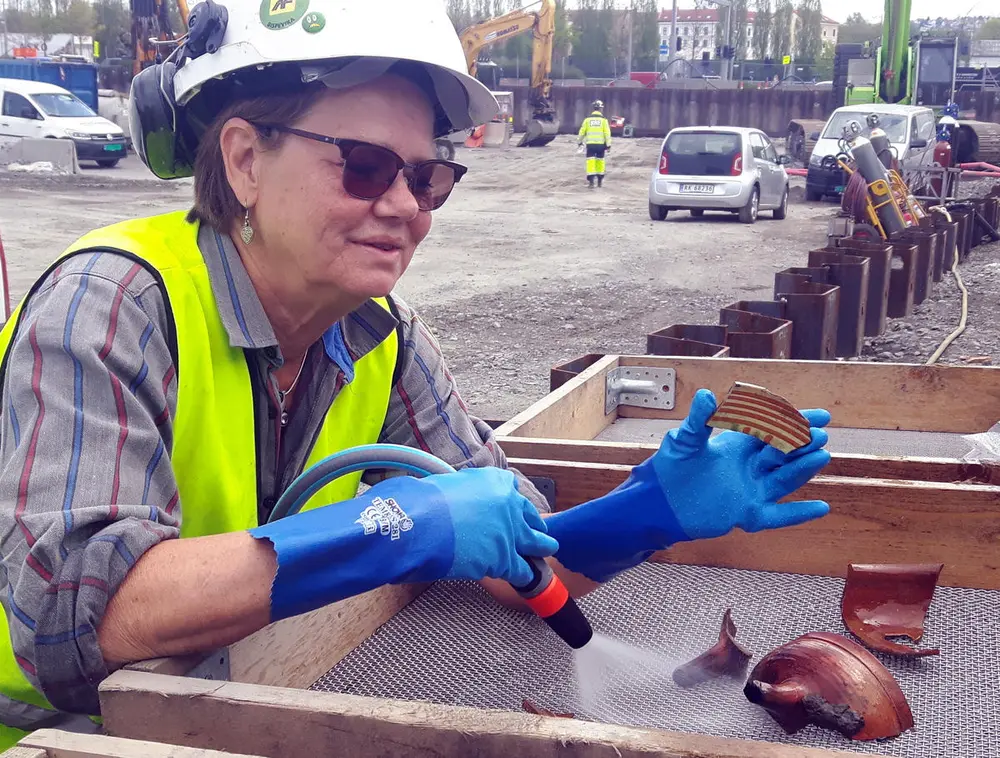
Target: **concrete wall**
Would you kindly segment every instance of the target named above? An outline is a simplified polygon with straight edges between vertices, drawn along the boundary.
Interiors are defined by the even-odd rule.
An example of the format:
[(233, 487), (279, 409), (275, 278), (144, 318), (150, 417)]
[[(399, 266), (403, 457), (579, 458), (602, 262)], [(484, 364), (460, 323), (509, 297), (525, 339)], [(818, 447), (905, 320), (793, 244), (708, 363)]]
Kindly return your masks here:
[[(589, 114), (591, 103), (596, 99), (604, 100), (606, 116), (623, 116), (635, 127), (637, 136), (664, 136), (670, 129), (681, 126), (719, 125), (757, 127), (774, 137), (785, 136), (789, 120), (795, 118), (824, 119), (832, 112), (832, 92), (827, 88), (817, 90), (806, 88), (763, 90), (752, 89), (736, 90), (707, 88), (699, 90), (675, 88), (641, 89), (614, 87), (586, 87), (560, 88), (554, 87), (552, 91), (554, 105), (561, 123), (560, 132), (576, 133), (582, 120)], [(524, 130), (530, 111), (527, 105), (529, 90), (523, 87), (513, 88), (515, 100), (515, 129), (520, 132)]]
[(122, 129), (127, 138), (131, 138), (129, 119), (129, 96), (112, 90), (100, 89), (98, 93), (99, 115), (114, 123)]
[[(716, 88), (701, 81), (697, 85), (673, 84), (655, 89), (637, 89), (630, 87), (553, 87), (553, 100), (563, 133), (575, 133), (590, 110), (590, 104), (596, 99), (604, 100), (606, 116), (623, 116), (634, 125), (638, 136), (663, 136), (672, 128), (680, 126), (724, 125), (760, 128), (773, 137), (783, 137), (787, 132), (787, 124), (792, 118), (826, 119), (834, 109), (833, 94), (829, 87), (817, 88), (802, 87), (770, 90), (746, 89), (740, 90)], [(1000, 92), (961, 91), (958, 100), (962, 112), (974, 112), (978, 120), (1000, 122)], [(529, 88), (510, 87), (515, 97), (515, 129), (523, 133), (530, 111), (527, 105)]]
[(0, 144), (0, 166), (5, 166), (9, 164), (29, 164), (41, 162), (52, 163), (53, 171), (66, 174), (79, 173), (79, 165), (77, 161), (75, 145), (70, 140), (56, 139), (4, 139)]

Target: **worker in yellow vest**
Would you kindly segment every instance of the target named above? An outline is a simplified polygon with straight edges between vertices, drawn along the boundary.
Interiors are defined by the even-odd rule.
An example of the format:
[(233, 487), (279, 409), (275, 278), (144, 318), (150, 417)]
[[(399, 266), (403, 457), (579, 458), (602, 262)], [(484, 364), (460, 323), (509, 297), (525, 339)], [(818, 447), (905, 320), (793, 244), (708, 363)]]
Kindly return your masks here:
[[(384, 585), (449, 579), (480, 582), (502, 602), (514, 605), (533, 572), (524, 557), (547, 559), (576, 597), (674, 542), (799, 523), (826, 513), (824, 502), (778, 503), (825, 465), (825, 411), (809, 411), (814, 441), (788, 457), (734, 431), (710, 438), (711, 392), (698, 393), (687, 421), (615, 492), (543, 520), (548, 503), (527, 478), (510, 469), (488, 426), (468, 414), (433, 336), (393, 290), (466, 167), (435, 158), (434, 139), (489, 122), (499, 108), (488, 89), (467, 73), (463, 50), (439, 0), (340, 2), (281, 3), (204, 2), (192, 8), (189, 33), (165, 61), (145, 69), (132, 81), (130, 127), (138, 156), (161, 179), (194, 176), (193, 208), (96, 229), (73, 243), (33, 285), (0, 334), (0, 625), (0, 750), (39, 726), (97, 730), (99, 683), (114, 669), (138, 660), (216, 650), (275, 622)], [(380, 441), (428, 451), (460, 470), (423, 478), (356, 472), (325, 485), (299, 511), (282, 519), (275, 503), (304, 470), (334, 453)]]
[(586, 148), (586, 167), (588, 184), (592, 189), (596, 184), (597, 188), (602, 186), (606, 168), (606, 153), (611, 149), (611, 135), (609, 122), (603, 113), (604, 105), (601, 100), (595, 100), (592, 104), (592, 112), (581, 124), (578, 135), (578, 143)]

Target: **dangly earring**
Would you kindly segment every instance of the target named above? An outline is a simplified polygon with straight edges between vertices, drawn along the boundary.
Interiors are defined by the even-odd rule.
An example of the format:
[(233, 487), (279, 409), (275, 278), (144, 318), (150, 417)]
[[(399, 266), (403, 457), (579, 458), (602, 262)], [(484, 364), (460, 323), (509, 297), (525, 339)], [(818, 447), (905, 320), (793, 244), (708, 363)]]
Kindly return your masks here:
[(246, 245), (250, 245), (253, 240), (255, 232), (250, 222), (250, 210), (248, 206), (245, 206), (245, 215), (243, 225), (240, 232), (241, 238)]

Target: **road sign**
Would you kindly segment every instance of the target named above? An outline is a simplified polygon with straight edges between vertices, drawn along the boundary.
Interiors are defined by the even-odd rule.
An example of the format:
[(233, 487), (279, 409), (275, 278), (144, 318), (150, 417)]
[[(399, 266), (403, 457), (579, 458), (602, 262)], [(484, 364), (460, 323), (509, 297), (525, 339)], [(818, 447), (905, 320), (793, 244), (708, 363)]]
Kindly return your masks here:
[(791, 56), (789, 55), (784, 55), (782, 59), (782, 64), (785, 65), (789, 65), (791, 62)]

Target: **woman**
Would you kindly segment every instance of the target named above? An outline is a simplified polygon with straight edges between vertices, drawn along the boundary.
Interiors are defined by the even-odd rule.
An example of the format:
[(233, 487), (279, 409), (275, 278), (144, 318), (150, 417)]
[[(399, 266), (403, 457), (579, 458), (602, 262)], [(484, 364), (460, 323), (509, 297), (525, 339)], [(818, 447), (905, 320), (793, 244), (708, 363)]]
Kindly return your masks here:
[[(9, 629), (0, 672), (0, 716), (9, 745), (22, 730), (50, 724), (83, 729), (74, 715), (98, 714), (97, 685), (111, 670), (133, 660), (219, 648), (280, 619), (389, 583), (458, 579), (482, 581), (504, 602), (531, 574), (522, 556), (547, 557), (577, 595), (674, 542), (797, 523), (826, 513), (825, 503), (774, 504), (810, 478), (828, 459), (820, 429), (807, 449), (786, 457), (743, 435), (727, 433), (709, 441), (712, 395), (700, 392), (684, 425), (615, 493), (543, 521), (544, 500), (524, 478), (509, 470), (486, 425), (468, 416), (433, 337), (392, 290), (465, 168), (434, 159), (433, 138), (488, 121), (497, 106), (489, 91), (465, 73), (462, 49), (438, 0), (353, 3), (313, 0), (303, 16), (304, 3), (203, 3), (192, 10), (190, 36), (165, 64), (145, 70), (133, 83), (133, 134), (143, 161), (161, 177), (195, 175), (194, 210), (126, 222), (87, 234), (41, 277), (0, 336), (3, 394), (0, 484), (5, 591), (1, 593)], [(298, 515), (266, 523), (277, 497), (307, 465), (338, 450), (378, 440), (424, 448), (462, 469), (453, 475), (383, 480), (357, 498), (360, 474), (328, 484)], [(367, 527), (372, 515), (404, 526), (388, 535)], [(829, 414), (814, 411), (813, 426), (825, 426)]]

